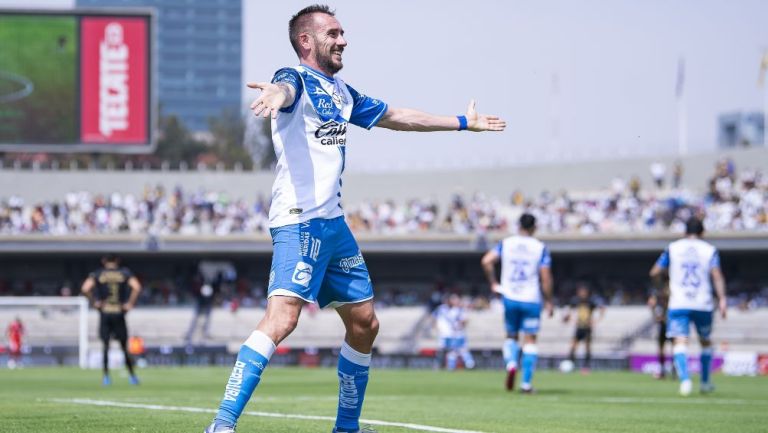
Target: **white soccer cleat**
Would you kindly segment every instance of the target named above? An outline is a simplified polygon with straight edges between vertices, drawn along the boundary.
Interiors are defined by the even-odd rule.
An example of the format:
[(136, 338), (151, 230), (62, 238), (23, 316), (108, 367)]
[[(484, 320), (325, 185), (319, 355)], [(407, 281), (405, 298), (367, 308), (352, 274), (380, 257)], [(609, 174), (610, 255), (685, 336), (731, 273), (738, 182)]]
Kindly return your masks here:
[(691, 394), (692, 388), (692, 381), (689, 379), (682, 381), (680, 384), (679, 392), (681, 396), (688, 396)]
[(203, 433), (236, 433), (234, 426), (217, 425), (215, 421), (214, 421), (205, 429)]
[(700, 386), (700, 391), (702, 394), (706, 394), (714, 392), (715, 388), (715, 386), (711, 383), (702, 383)]

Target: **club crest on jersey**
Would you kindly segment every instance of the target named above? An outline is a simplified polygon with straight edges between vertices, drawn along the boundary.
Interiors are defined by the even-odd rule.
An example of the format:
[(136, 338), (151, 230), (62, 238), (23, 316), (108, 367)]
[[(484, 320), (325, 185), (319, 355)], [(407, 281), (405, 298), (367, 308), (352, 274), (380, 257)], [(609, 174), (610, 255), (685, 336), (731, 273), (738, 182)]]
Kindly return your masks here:
[(345, 146), (346, 142), (346, 138), (345, 137), (347, 129), (347, 122), (340, 123), (334, 120), (330, 120), (322, 124), (315, 132), (315, 137), (319, 139), (322, 145), (332, 145)]

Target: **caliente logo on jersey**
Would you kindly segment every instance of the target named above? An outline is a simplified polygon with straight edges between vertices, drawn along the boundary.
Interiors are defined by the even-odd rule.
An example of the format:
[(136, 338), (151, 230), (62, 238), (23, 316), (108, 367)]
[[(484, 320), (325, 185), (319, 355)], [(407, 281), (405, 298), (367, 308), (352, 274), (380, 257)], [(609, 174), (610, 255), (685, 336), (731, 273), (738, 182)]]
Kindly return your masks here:
[(346, 138), (345, 137), (347, 129), (347, 122), (340, 123), (334, 120), (330, 120), (322, 124), (315, 132), (315, 137), (319, 139), (322, 145), (332, 145), (345, 146), (346, 142)]

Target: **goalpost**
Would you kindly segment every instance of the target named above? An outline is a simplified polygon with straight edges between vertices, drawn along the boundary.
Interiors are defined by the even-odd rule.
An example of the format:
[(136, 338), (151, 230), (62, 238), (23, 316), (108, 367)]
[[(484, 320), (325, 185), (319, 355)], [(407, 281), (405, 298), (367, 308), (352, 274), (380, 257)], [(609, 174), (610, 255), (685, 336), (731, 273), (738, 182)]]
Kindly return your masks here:
[(88, 341), (88, 313), (89, 303), (87, 298), (81, 296), (73, 297), (6, 297), (0, 297), (0, 307), (60, 307), (73, 306), (78, 307), (78, 329), (77, 333), (78, 355), (79, 366), (83, 369), (87, 368)]

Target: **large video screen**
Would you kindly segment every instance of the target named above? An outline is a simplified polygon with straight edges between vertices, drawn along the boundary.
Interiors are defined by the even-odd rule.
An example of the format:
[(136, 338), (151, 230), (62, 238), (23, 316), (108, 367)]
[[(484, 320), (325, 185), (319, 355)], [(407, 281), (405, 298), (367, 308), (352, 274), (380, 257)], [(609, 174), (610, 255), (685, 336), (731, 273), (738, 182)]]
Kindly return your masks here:
[(73, 12), (69, 13), (0, 11), (0, 151), (36, 151), (147, 152), (153, 148), (153, 119), (151, 13), (124, 14)]

